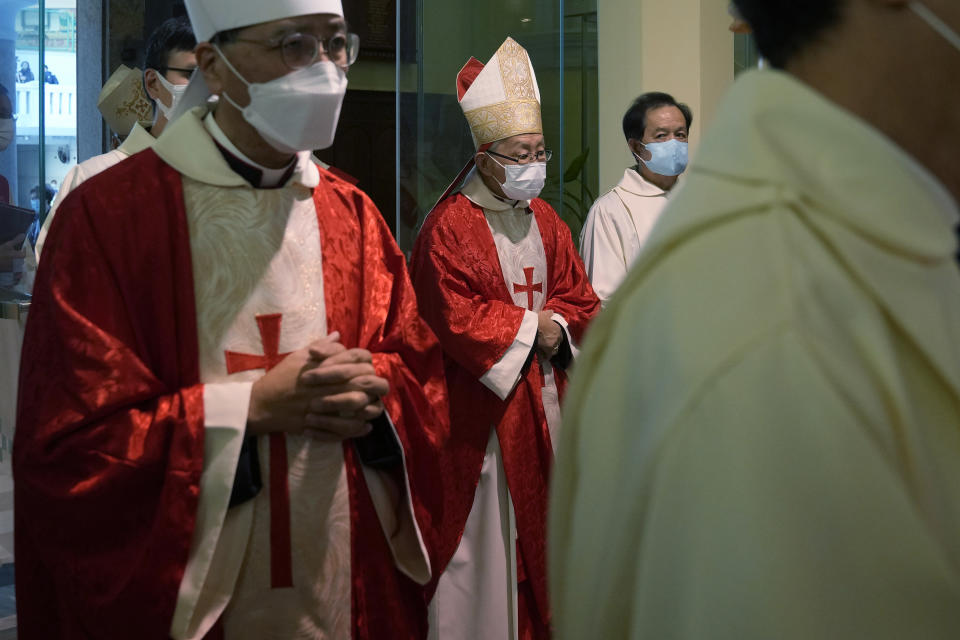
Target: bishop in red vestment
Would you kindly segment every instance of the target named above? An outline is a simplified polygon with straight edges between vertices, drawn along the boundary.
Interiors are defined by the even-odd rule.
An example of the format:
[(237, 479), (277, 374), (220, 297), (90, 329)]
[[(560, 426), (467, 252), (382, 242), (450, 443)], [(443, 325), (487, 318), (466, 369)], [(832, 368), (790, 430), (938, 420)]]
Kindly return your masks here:
[[(224, 97), (213, 112), (201, 105), (175, 120), (154, 146), (84, 183), (62, 203), (40, 266), (24, 345), (15, 451), (18, 635), (25, 640), (116, 639), (422, 638), (427, 634), (427, 612), (421, 585), (430, 579), (434, 520), (441, 512), (437, 445), (445, 440), (447, 408), (440, 347), (419, 313), (403, 258), (375, 206), (360, 190), (312, 164), (305, 150), (329, 145), (337, 113), (321, 108), (299, 126), (263, 126), (274, 112), (246, 96), (239, 76), (259, 74), (261, 93), (308, 104), (341, 100), (345, 82), (313, 95), (318, 83), (291, 83), (272, 95), (265, 74), (282, 78), (303, 61), (280, 51), (248, 56), (283, 18), (292, 17), (310, 44), (344, 35), (339, 0), (276, 0), (272, 3), (196, 0), (187, 2), (198, 38), (198, 60), (207, 82)], [(332, 70), (325, 59), (300, 67), (300, 73), (331, 74), (336, 81), (351, 60), (346, 47)], [(241, 40), (212, 47), (213, 33), (240, 27)], [(241, 114), (226, 98), (251, 103)], [(320, 48), (298, 50), (317, 59)]]
[(479, 151), (461, 189), (440, 202), (425, 221), (413, 252), (412, 273), (421, 311), (443, 346), (451, 408), (451, 436), (444, 460), (446, 495), (442, 543), (431, 605), (431, 637), (440, 640), (548, 638), (551, 618), (546, 592), (545, 537), (547, 487), (568, 369), (589, 322), (600, 309), (568, 230), (548, 204), (536, 197), (542, 187), (549, 152), (544, 149), (537, 84), (526, 51), (509, 38), (486, 66), (472, 59), (458, 77), (459, 96)]

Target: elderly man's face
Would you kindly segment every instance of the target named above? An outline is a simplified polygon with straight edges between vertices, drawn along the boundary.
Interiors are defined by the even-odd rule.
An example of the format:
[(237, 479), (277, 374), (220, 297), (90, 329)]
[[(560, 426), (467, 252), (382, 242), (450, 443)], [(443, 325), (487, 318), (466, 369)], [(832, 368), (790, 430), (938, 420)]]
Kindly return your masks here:
[[(236, 41), (221, 46), (222, 52), (247, 83), (265, 83), (293, 72), (288, 63), (292, 56), (284, 54), (283, 40), (296, 33), (313, 36), (322, 43), (334, 35), (347, 33), (343, 17), (333, 14), (314, 14), (253, 25), (241, 30)], [(250, 101), (245, 83), (228, 69), (222, 61), (214, 59), (207, 78), (208, 84), (215, 94), (227, 93), (237, 104), (246, 105)], [(321, 52), (315, 62), (329, 60), (325, 53)]]
[(534, 155), (545, 150), (545, 140), (543, 134), (520, 134), (500, 141), (494, 144), (491, 150), (496, 152), (495, 160), (486, 154), (478, 154), (476, 158), (478, 169), (482, 174), (494, 178), (498, 184), (503, 184), (506, 178), (504, 166), (518, 163), (511, 158), (518, 158), (525, 154)]

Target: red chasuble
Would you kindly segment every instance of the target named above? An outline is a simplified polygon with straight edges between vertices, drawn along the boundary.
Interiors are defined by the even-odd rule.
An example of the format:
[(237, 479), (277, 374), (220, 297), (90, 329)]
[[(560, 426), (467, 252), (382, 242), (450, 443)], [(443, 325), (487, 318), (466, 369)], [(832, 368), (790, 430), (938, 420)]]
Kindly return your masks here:
[[(39, 271), (24, 343), (14, 460), (17, 573), (18, 635), (25, 640), (167, 638), (194, 531), (204, 453), (203, 386), (199, 383), (198, 345), (190, 245), (180, 175), (149, 150), (86, 182), (65, 201), (48, 238), (46, 257)], [(446, 437), (446, 404), (440, 351), (435, 338), (420, 318), (403, 258), (374, 205), (360, 191), (323, 170), (314, 194), (323, 246), (323, 274), (329, 331), (340, 331), (342, 344), (371, 350), (378, 373), (389, 380), (391, 390), (384, 402), (402, 440), (417, 519), (430, 547), (432, 520), (441, 510), (436, 444)], [(427, 632), (422, 588), (396, 570), (351, 443), (344, 443), (352, 529), (353, 635), (354, 639), (419, 638)]]
[[(430, 596), (438, 578), (456, 551), (472, 506), (491, 428), (495, 425), (503, 456), (503, 463), (516, 514), (521, 563), (517, 571), (531, 582), (536, 612), (548, 627), (550, 618), (546, 587), (545, 526), (549, 471), (554, 457), (541, 396), (542, 372), (536, 357), (506, 401), (501, 400), (479, 380), (504, 354), (516, 339), (526, 309), (515, 304), (504, 280), (494, 240), (482, 209), (460, 193), (439, 204), (426, 220), (416, 242), (411, 270), (422, 314), (443, 345), (451, 412), (451, 435), (443, 461), (445, 505), (438, 564), (434, 565)], [(560, 314), (567, 322), (574, 341), (580, 342), (589, 322), (600, 311), (600, 304), (590, 285), (567, 228), (547, 203), (536, 198), (531, 204), (542, 239), (548, 270), (545, 309)], [(567, 374), (555, 367), (557, 386), (562, 398)]]

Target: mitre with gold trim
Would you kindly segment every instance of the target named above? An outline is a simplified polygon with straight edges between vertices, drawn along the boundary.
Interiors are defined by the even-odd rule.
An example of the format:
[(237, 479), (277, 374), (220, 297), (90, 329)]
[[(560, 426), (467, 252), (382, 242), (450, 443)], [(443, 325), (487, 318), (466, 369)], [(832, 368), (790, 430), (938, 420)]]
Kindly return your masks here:
[(103, 87), (98, 99), (98, 108), (110, 128), (120, 136), (126, 136), (138, 121), (150, 123), (153, 117), (153, 104), (146, 94), (143, 84), (143, 72), (138, 69), (133, 69), (121, 64), (118, 69), (112, 74)]
[[(480, 152), (488, 150), (493, 143), (516, 135), (543, 133), (539, 86), (527, 51), (509, 36), (485, 66), (475, 58), (470, 58), (457, 75), (457, 94), (460, 105), (469, 124), (476, 150)], [(440, 197), (434, 207), (455, 192), (475, 166), (475, 157), (471, 157), (457, 176)]]
[(540, 94), (534, 71), (527, 51), (509, 36), (485, 66), (473, 57), (466, 63), (457, 76), (457, 89), (459, 102), (470, 127), (472, 136), (477, 149), (503, 139), (522, 134), (543, 134), (541, 113)]

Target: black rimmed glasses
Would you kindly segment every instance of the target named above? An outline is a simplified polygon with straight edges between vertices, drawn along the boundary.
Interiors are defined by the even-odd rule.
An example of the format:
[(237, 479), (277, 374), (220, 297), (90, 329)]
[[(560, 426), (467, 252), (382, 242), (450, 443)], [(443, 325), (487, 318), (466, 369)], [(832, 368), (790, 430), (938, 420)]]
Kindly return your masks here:
[(352, 33), (339, 33), (323, 38), (318, 38), (312, 34), (292, 33), (277, 39), (262, 41), (239, 38), (236, 41), (261, 45), (273, 50), (279, 50), (286, 66), (293, 70), (309, 67), (318, 59), (321, 53), (325, 54), (331, 61), (343, 68), (351, 66), (357, 59), (359, 52), (359, 36)]
[(501, 154), (489, 150), (485, 153), (501, 158), (514, 161), (519, 164), (526, 164), (532, 162), (547, 162), (551, 160), (553, 153), (549, 150), (541, 150), (534, 153), (524, 153), (515, 157)]

